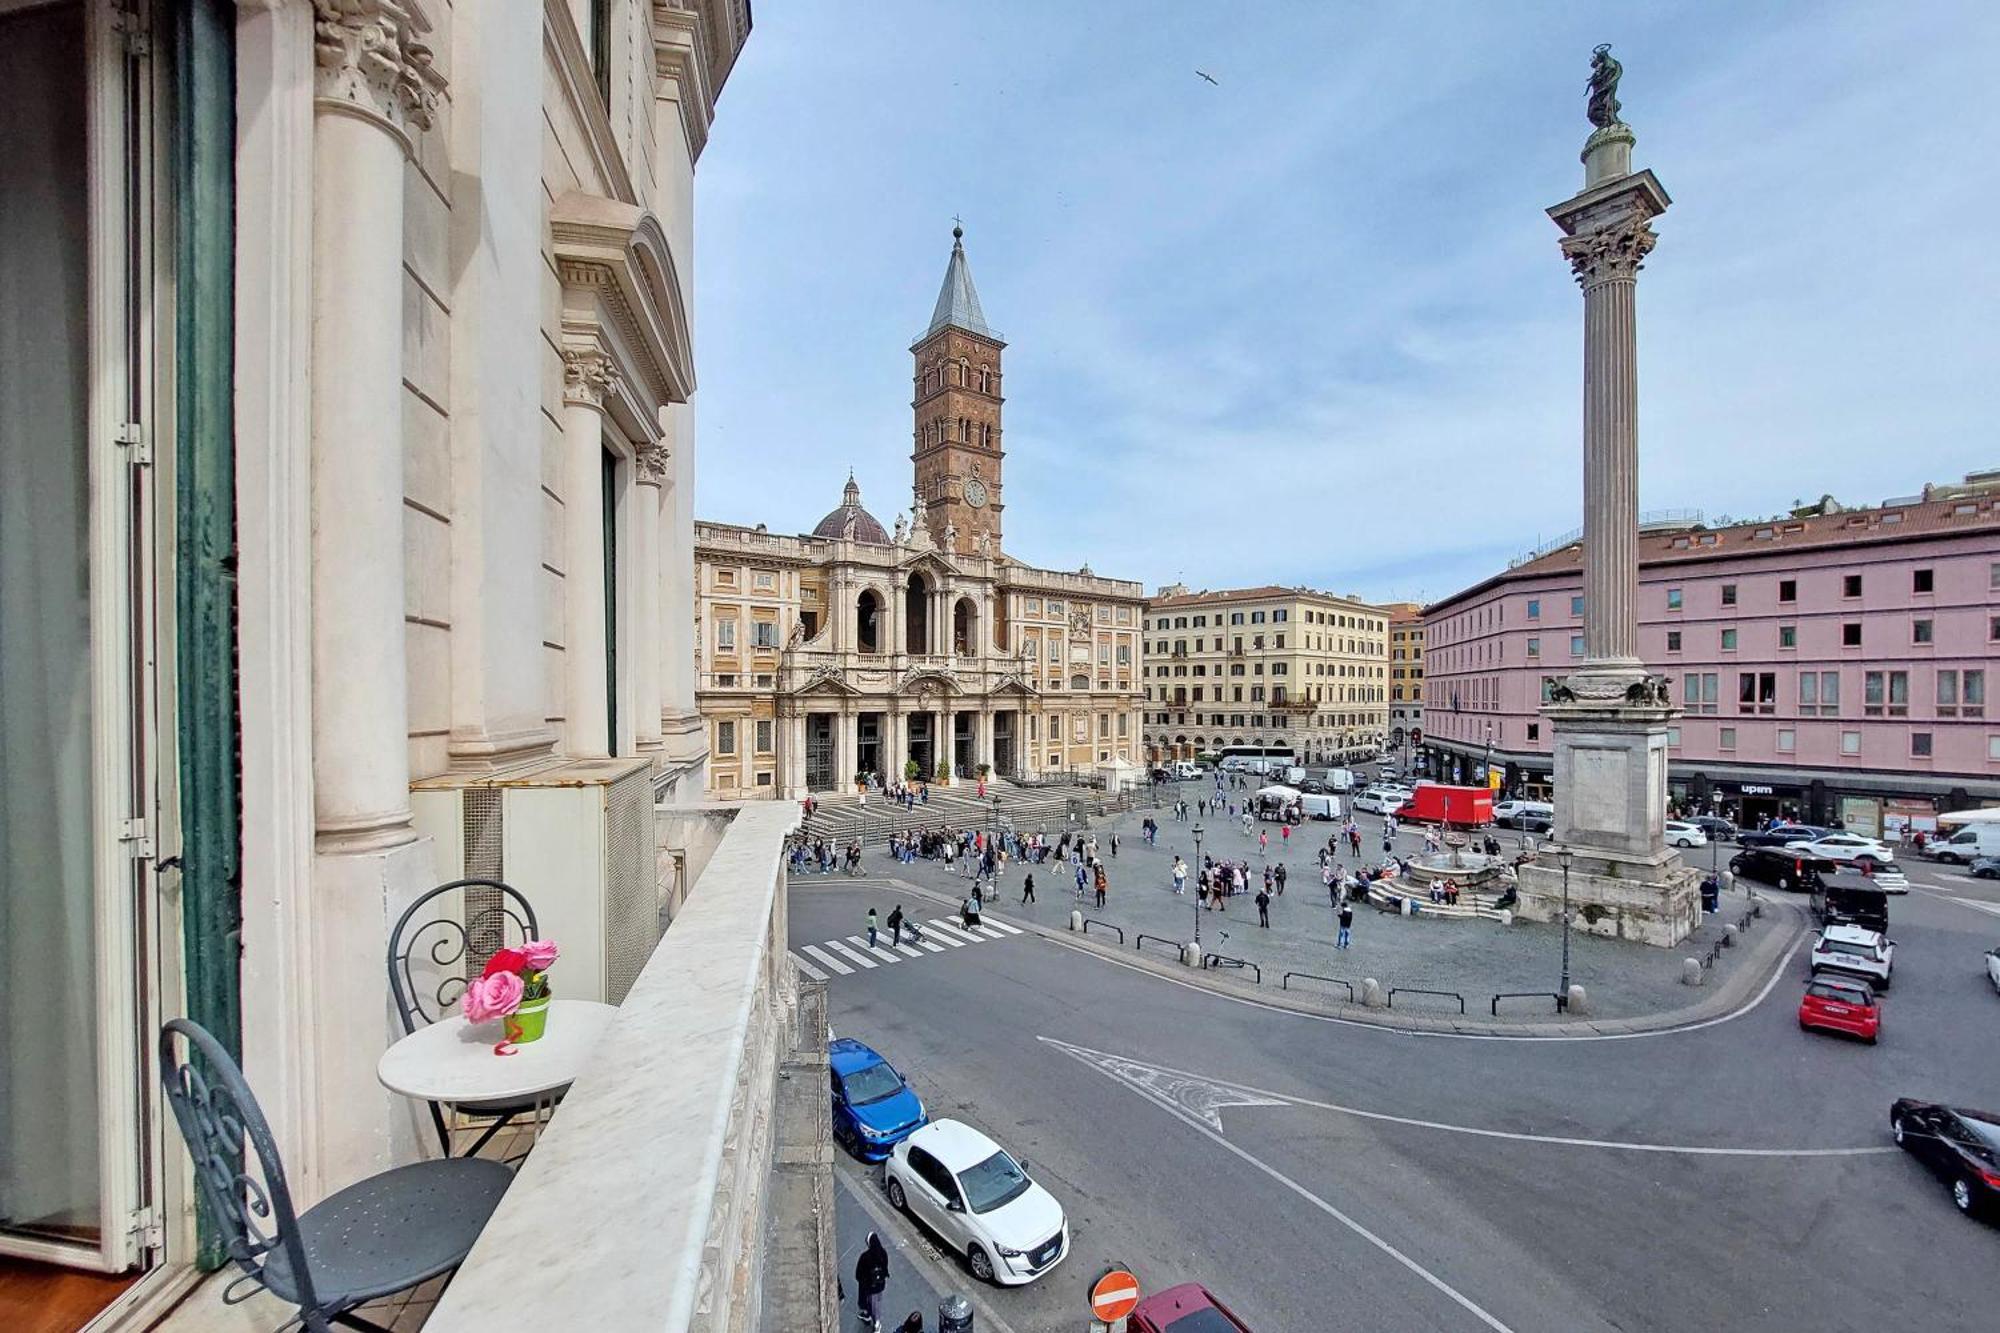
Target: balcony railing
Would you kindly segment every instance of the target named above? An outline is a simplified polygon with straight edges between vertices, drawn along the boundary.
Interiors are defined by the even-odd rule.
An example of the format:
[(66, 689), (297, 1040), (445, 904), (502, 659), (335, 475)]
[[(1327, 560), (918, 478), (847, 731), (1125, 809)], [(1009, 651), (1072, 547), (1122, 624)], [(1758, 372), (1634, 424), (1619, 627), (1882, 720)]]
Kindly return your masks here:
[[(786, 955), (783, 867), (785, 835), (798, 821), (791, 803), (753, 803), (736, 810), (691, 892), (489, 1223), (425, 1326), (434, 1333), (484, 1333), (517, 1325), (535, 1311), (563, 1328), (737, 1329), (758, 1326), (759, 1311), (744, 1308), (759, 1290), (771, 1211), (791, 1226), (784, 1178), (773, 1174), (774, 1140), (824, 1122), (824, 1009), (818, 1032), (800, 1032), (798, 978)], [(831, 1327), (824, 1294), (803, 1290), (788, 1327)], [(789, 1115), (779, 1094), (781, 1065), (790, 1073), (783, 1086), (809, 1087), (817, 1115)], [(777, 1145), (786, 1162), (830, 1165), (830, 1149), (817, 1142)], [(792, 1069), (817, 1053), (817, 1075)], [(765, 1283), (766, 1311), (775, 1294)]]

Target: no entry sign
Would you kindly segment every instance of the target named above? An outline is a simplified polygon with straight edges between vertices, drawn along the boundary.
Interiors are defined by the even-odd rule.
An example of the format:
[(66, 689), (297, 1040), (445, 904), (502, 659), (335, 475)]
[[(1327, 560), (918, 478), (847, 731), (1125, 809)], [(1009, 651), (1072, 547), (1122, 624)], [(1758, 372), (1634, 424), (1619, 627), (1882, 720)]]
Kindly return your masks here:
[(1128, 1270), (1113, 1268), (1100, 1277), (1093, 1285), (1090, 1296), (1092, 1314), (1097, 1319), (1107, 1324), (1126, 1318), (1135, 1309), (1140, 1297), (1140, 1288), (1136, 1276)]

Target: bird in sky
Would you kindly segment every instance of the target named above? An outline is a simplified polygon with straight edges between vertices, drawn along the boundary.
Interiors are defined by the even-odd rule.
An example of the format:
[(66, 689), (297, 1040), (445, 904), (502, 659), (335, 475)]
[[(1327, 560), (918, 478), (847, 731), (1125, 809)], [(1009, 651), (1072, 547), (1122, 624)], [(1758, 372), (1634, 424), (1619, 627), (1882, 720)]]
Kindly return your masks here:
[(1219, 82), (1212, 76), (1206, 72), (1196, 68), (1197, 75), (1212, 85), (1219, 87)]

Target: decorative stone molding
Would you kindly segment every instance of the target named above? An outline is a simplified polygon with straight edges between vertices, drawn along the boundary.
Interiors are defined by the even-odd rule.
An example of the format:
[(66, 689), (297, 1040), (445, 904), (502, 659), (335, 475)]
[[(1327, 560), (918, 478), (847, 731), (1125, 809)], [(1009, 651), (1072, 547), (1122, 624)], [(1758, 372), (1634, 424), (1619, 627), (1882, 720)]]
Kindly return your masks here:
[(1561, 239), (1560, 246), (1580, 287), (1586, 290), (1607, 282), (1635, 280), (1644, 260), (1658, 240), (1650, 225), (1651, 213), (1643, 204), (1635, 203), (1601, 225)]
[(410, 130), (429, 130), (444, 80), (434, 67), (431, 47), (414, 39), (431, 30), (421, 8), (410, 0), (314, 0), (315, 97), (319, 103), (380, 121), (406, 140)]
[(635, 458), (636, 477), (639, 484), (655, 487), (663, 486), (667, 477), (671, 452), (664, 445), (648, 445), (638, 448)]
[(635, 386), (642, 383), (652, 406), (687, 401), (696, 389), (690, 332), (681, 280), (663, 228), (655, 215), (632, 204), (568, 190), (550, 206), (550, 232), (553, 254), (563, 287), (566, 328), (601, 323), (615, 329), (623, 346), (629, 350)]
[(600, 348), (563, 348), (562, 353), (564, 364), (564, 398), (566, 403), (587, 406), (601, 410), (607, 397), (615, 393), (619, 386), (618, 370), (612, 358)]

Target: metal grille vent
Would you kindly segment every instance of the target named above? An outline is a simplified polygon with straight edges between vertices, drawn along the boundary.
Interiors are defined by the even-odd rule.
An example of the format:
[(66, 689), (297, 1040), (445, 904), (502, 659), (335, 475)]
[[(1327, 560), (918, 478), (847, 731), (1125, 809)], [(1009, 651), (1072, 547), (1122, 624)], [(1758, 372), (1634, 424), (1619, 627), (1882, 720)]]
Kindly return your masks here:
[[(503, 833), (504, 827), (502, 792), (496, 787), (468, 787), (461, 793), (461, 824), (463, 855), (462, 877), (504, 881)], [(463, 892), (463, 912), (468, 934), (465, 963), (467, 979), (478, 976), (493, 953), (505, 946), (506, 915), (501, 911), (503, 897), (497, 890), (473, 886)]]
[(620, 1004), (659, 940), (658, 893), (656, 883), (653, 792), (651, 774), (647, 768), (637, 768), (605, 789), (605, 1001)]

